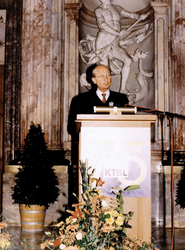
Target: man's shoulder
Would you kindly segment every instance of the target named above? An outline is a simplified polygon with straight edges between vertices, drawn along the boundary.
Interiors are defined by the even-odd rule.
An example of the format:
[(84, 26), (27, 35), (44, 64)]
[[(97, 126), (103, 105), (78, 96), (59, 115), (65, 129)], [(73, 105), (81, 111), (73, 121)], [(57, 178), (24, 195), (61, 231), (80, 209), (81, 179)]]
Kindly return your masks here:
[(114, 96), (120, 97), (127, 98), (127, 95), (119, 92), (117, 92), (110, 90), (110, 94)]
[(94, 92), (91, 88), (89, 91), (80, 93), (75, 97), (78, 98), (85, 98), (93, 94), (95, 91)]
[(116, 5), (114, 5), (114, 7), (119, 14), (124, 10), (124, 8), (120, 6)]
[(110, 96), (113, 102), (115, 102), (116, 105), (120, 106), (124, 106), (124, 105), (129, 103), (129, 101), (127, 95), (125, 94), (113, 91), (110, 91)]
[(81, 101), (85, 100), (89, 98), (93, 95), (95, 91), (89, 90), (89, 91), (81, 93), (77, 94), (79, 95), (74, 96), (72, 100), (75, 101)]

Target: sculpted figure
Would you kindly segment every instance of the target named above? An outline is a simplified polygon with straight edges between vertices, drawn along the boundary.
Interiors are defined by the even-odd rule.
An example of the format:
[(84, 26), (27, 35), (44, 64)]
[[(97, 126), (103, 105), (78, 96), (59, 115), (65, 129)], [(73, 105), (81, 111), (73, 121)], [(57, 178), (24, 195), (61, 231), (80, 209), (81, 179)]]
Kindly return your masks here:
[[(134, 31), (132, 29), (133, 26), (137, 24), (140, 20), (144, 20), (148, 15), (148, 13), (140, 15), (136, 13), (132, 13), (127, 11), (120, 6), (114, 5), (111, 2), (111, 0), (98, 0), (102, 3), (95, 9), (95, 14), (99, 31), (96, 38), (88, 34), (80, 43), (80, 52), (82, 59), (85, 64), (94, 64), (92, 63), (102, 64), (108, 66), (111, 70), (111, 74), (121, 74), (120, 92), (128, 94), (126, 87), (126, 83), (129, 75), (131, 64), (134, 59), (133, 55), (129, 55), (125, 48), (128, 45), (134, 42), (140, 42), (146, 38), (151, 32), (151, 28), (148, 24), (138, 30)], [(135, 19), (136, 21), (132, 26), (125, 30), (126, 29), (121, 29), (120, 19), (125, 17)], [(89, 53), (83, 50), (83, 46), (88, 45), (89, 49)]]

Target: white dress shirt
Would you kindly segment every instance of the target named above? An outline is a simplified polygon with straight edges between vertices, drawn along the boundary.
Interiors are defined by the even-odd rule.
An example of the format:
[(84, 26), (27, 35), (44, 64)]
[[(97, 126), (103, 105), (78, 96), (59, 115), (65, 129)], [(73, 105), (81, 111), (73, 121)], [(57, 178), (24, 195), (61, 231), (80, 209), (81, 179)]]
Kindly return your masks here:
[(97, 87), (96, 93), (100, 100), (101, 100), (102, 102), (103, 98), (102, 94), (106, 94), (105, 96), (106, 102), (110, 94), (110, 90), (109, 89), (105, 92), (101, 92)]

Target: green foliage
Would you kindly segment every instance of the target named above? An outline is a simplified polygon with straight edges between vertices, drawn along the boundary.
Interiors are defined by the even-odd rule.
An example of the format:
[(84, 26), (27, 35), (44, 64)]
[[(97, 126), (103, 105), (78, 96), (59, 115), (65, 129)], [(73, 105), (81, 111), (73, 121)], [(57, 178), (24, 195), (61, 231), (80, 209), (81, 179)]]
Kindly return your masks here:
[(13, 189), (12, 197), (15, 203), (29, 205), (43, 205), (47, 208), (50, 206), (48, 205), (56, 201), (59, 194), (58, 182), (57, 177), (54, 172), (53, 167), (49, 158), (48, 159), (47, 147), (42, 130), (40, 125), (36, 126), (32, 123), (30, 127), (29, 131), (25, 139), (25, 144), (23, 149), (22, 160), (22, 166), (19, 171), (15, 176), (15, 185)]
[(155, 250), (157, 248), (156, 243), (157, 242), (153, 239), (152, 238), (152, 243), (147, 243), (143, 244), (143, 246), (139, 249), (142, 250), (148, 250), (146, 249)]

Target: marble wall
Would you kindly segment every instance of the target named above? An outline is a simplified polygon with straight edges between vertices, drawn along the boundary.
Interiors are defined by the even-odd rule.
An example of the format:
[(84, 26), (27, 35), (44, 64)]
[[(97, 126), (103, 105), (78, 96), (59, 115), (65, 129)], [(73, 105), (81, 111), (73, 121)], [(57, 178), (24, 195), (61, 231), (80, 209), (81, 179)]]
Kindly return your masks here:
[(21, 144), (24, 145), (24, 139), (32, 121), (36, 124), (41, 124), (42, 128), (45, 133), (48, 149), (52, 149), (54, 150), (61, 149), (61, 124), (62, 116), (61, 107), (63, 106), (62, 99), (62, 88), (64, 64), (63, 59), (63, 15), (64, 10), (63, 1), (57, 0), (48, 0), (43, 2), (39, 0), (32, 3), (29, 1), (23, 0), (23, 11), (22, 34), (22, 72), (21, 76), (22, 80), (21, 93)]

